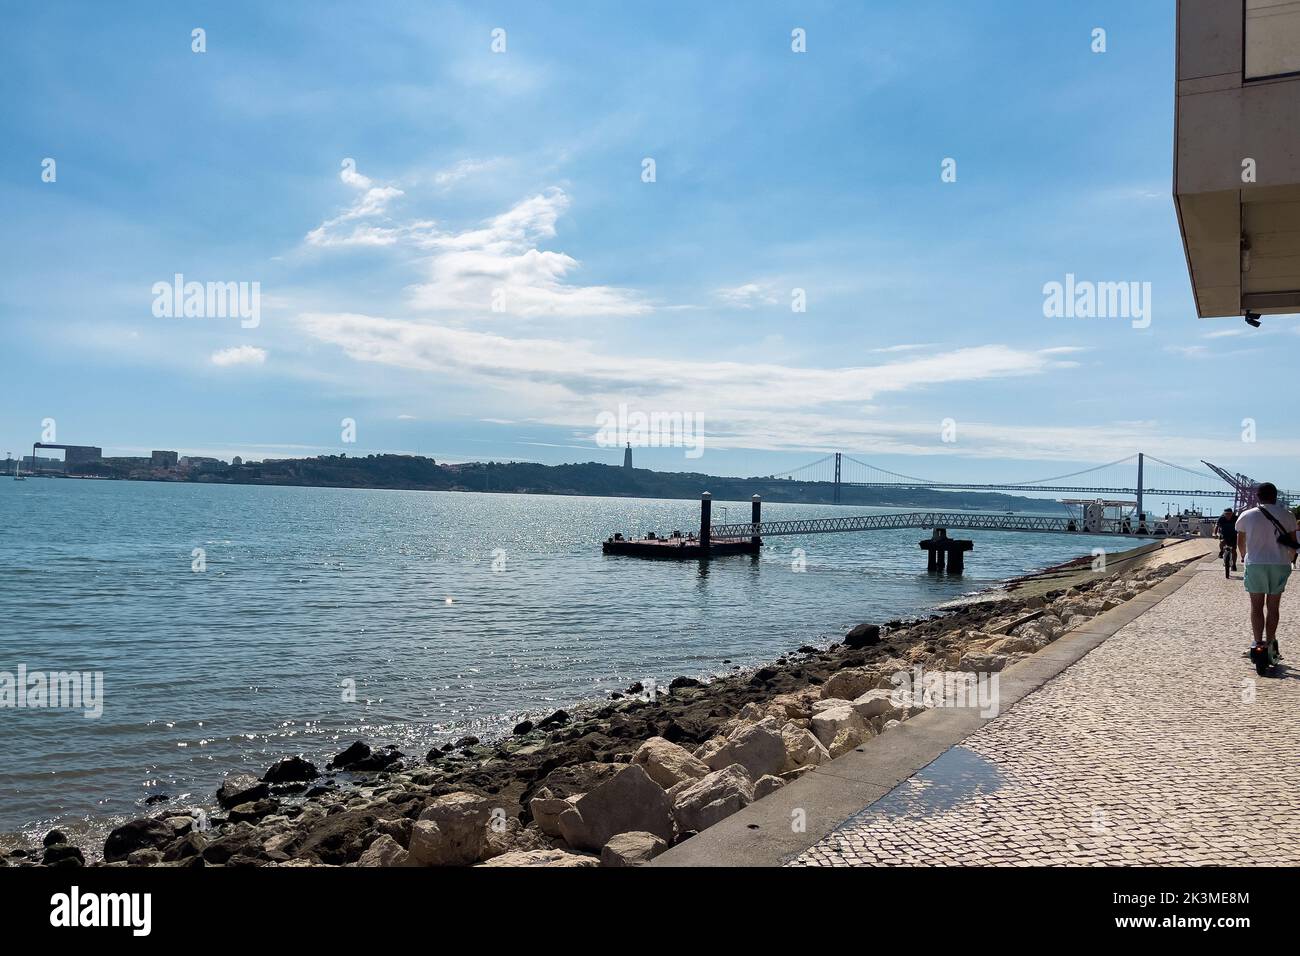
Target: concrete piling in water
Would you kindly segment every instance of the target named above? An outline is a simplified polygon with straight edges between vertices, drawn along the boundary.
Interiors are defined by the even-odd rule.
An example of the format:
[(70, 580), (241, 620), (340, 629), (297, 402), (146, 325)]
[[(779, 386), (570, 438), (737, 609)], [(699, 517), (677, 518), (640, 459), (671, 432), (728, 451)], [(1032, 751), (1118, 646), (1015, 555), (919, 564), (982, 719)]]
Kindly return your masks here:
[(951, 574), (961, 574), (964, 570), (964, 552), (973, 550), (974, 542), (968, 539), (949, 539), (945, 528), (935, 528), (930, 538), (919, 542), (919, 547), (928, 552), (927, 570), (933, 572), (946, 571)]
[[(758, 526), (761, 522), (761, 498), (758, 494), (754, 494), (751, 500), (751, 523)], [(756, 532), (751, 538), (751, 544), (756, 548), (761, 547), (761, 538)]]

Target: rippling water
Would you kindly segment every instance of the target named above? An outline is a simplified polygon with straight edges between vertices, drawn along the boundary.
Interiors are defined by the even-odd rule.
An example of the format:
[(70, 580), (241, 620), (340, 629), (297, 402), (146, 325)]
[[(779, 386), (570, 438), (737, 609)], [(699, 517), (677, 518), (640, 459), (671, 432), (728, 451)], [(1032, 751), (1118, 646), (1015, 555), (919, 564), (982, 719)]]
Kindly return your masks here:
[[(698, 564), (602, 557), (598, 543), (612, 531), (691, 529), (698, 521), (698, 502), (682, 501), (30, 479), (0, 481), (0, 671), (103, 671), (105, 702), (101, 719), (66, 710), (0, 709), (0, 832), (95, 824), (138, 813), (149, 794), (166, 793), (176, 800), (206, 800), (229, 769), (261, 770), (284, 753), (302, 752), (319, 763), (353, 738), (398, 745), (410, 755), (469, 732), (485, 737), (507, 730), (520, 715), (603, 696), (636, 680), (708, 675), (767, 661), (803, 643), (828, 642), (856, 623), (909, 615), (1002, 579), (1088, 552), (1092, 540), (981, 531), (961, 579), (928, 576), (917, 530), (774, 539), (760, 558), (721, 558), (703, 571)], [(767, 504), (765, 519), (857, 513), (874, 509)], [(715, 502), (715, 520), (748, 520), (748, 503)], [(206, 571), (192, 571), (196, 547), (206, 553)], [(793, 571), (795, 548), (805, 551), (806, 572)], [(345, 701), (346, 683), (355, 682), (356, 702)]]

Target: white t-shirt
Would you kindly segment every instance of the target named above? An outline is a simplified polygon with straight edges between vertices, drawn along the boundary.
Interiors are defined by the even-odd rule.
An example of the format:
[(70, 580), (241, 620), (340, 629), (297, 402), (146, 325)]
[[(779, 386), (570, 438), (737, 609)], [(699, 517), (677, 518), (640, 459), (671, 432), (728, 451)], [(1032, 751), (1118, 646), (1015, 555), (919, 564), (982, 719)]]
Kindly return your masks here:
[(1294, 534), (1297, 529), (1297, 519), (1288, 509), (1278, 504), (1262, 504), (1244, 512), (1237, 518), (1236, 530), (1246, 534), (1246, 564), (1291, 564), (1293, 555), (1277, 541), (1278, 529), (1259, 511), (1266, 508), (1282, 527)]

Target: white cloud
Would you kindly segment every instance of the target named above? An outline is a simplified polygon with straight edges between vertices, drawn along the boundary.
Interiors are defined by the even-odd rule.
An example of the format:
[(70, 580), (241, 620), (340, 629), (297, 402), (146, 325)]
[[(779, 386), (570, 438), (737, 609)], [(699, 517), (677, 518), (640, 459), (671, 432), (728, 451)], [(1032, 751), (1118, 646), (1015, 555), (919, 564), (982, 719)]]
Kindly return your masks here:
[(497, 159), (464, 159), (447, 168), (439, 170), (433, 175), (433, 181), (435, 185), (444, 189), (462, 181), (501, 165), (501, 161)]
[[(902, 344), (872, 349), (872, 353), (899, 353), (919, 350), (932, 347), (930, 344), (922, 343), (916, 344)], [(1053, 350), (1044, 350), (1045, 354)]]
[(350, 210), (307, 233), (306, 242), (317, 247), (405, 246), (425, 255), (422, 266), (427, 279), (408, 289), (413, 307), (424, 311), (452, 312), (467, 318), (559, 316), (570, 318), (645, 314), (652, 307), (634, 290), (601, 285), (579, 286), (568, 281), (581, 264), (565, 253), (541, 249), (542, 242), (555, 238), (557, 221), (569, 206), (569, 197), (557, 187), (525, 199), (480, 226), (460, 231), (440, 231), (432, 221), (354, 223), (356, 219), (374, 218), (385, 209), (388, 199), (403, 192), (395, 189), (383, 191), (354, 170), (343, 170), (344, 181), (365, 193)]
[(580, 264), (568, 254), (540, 249), (542, 241), (556, 237), (556, 221), (568, 207), (569, 199), (561, 189), (551, 189), (520, 202), (475, 230), (424, 237), (418, 244), (434, 252), (425, 265), (430, 280), (411, 289), (413, 303), (417, 308), (492, 316), (496, 314), (529, 318), (538, 316), (587, 317), (602, 315), (637, 315), (652, 309), (637, 292), (609, 286), (580, 286), (566, 280)]
[(245, 345), (220, 350), (213, 352), (210, 358), (212, 364), (221, 367), (226, 367), (244, 365), (261, 365), (265, 363), (268, 354), (265, 349)]
[(582, 428), (592, 427), (596, 415), (625, 401), (649, 409), (693, 411), (704, 415), (712, 434), (731, 447), (812, 447), (826, 444), (825, 436), (861, 433), (865, 408), (874, 397), (945, 384), (1036, 375), (1072, 365), (1042, 352), (995, 345), (958, 349), (921, 357), (909, 357), (868, 366), (812, 368), (769, 363), (750, 363), (625, 356), (595, 350), (589, 343), (539, 338), (517, 339), (498, 334), (365, 315), (316, 313), (299, 316), (301, 327), (315, 339), (338, 346), (353, 359), (430, 373), (503, 389), (536, 422)]
[(749, 309), (759, 305), (773, 305), (783, 301), (773, 282), (750, 282), (738, 286), (721, 288), (715, 291), (717, 296), (732, 307)]
[(384, 214), (390, 202), (404, 194), (402, 190), (394, 186), (376, 186), (372, 179), (358, 172), (351, 160), (345, 160), (339, 177), (342, 182), (360, 193), (349, 208), (338, 216), (328, 220), (307, 234), (306, 241), (310, 244), (320, 246), (365, 245), (389, 245), (396, 241), (399, 230), (389, 229), (373, 226), (365, 227), (357, 226), (348, 236), (339, 235), (334, 232), (335, 227), (343, 223)]

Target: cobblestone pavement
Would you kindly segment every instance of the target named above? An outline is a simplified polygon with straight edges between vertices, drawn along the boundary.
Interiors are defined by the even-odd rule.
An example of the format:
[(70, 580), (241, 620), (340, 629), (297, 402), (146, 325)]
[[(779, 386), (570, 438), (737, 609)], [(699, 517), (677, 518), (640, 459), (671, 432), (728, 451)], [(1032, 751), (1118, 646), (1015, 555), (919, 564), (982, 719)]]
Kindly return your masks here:
[(1300, 587), (1284, 597), (1280, 645), (1297, 662), (1274, 677), (1258, 678), (1243, 653), (1249, 642), (1247, 607), (1239, 573), (1226, 582), (1219, 564), (1206, 562), (1186, 584), (1079, 661), (808, 849), (791, 865), (1295, 865), (1300, 863)]

